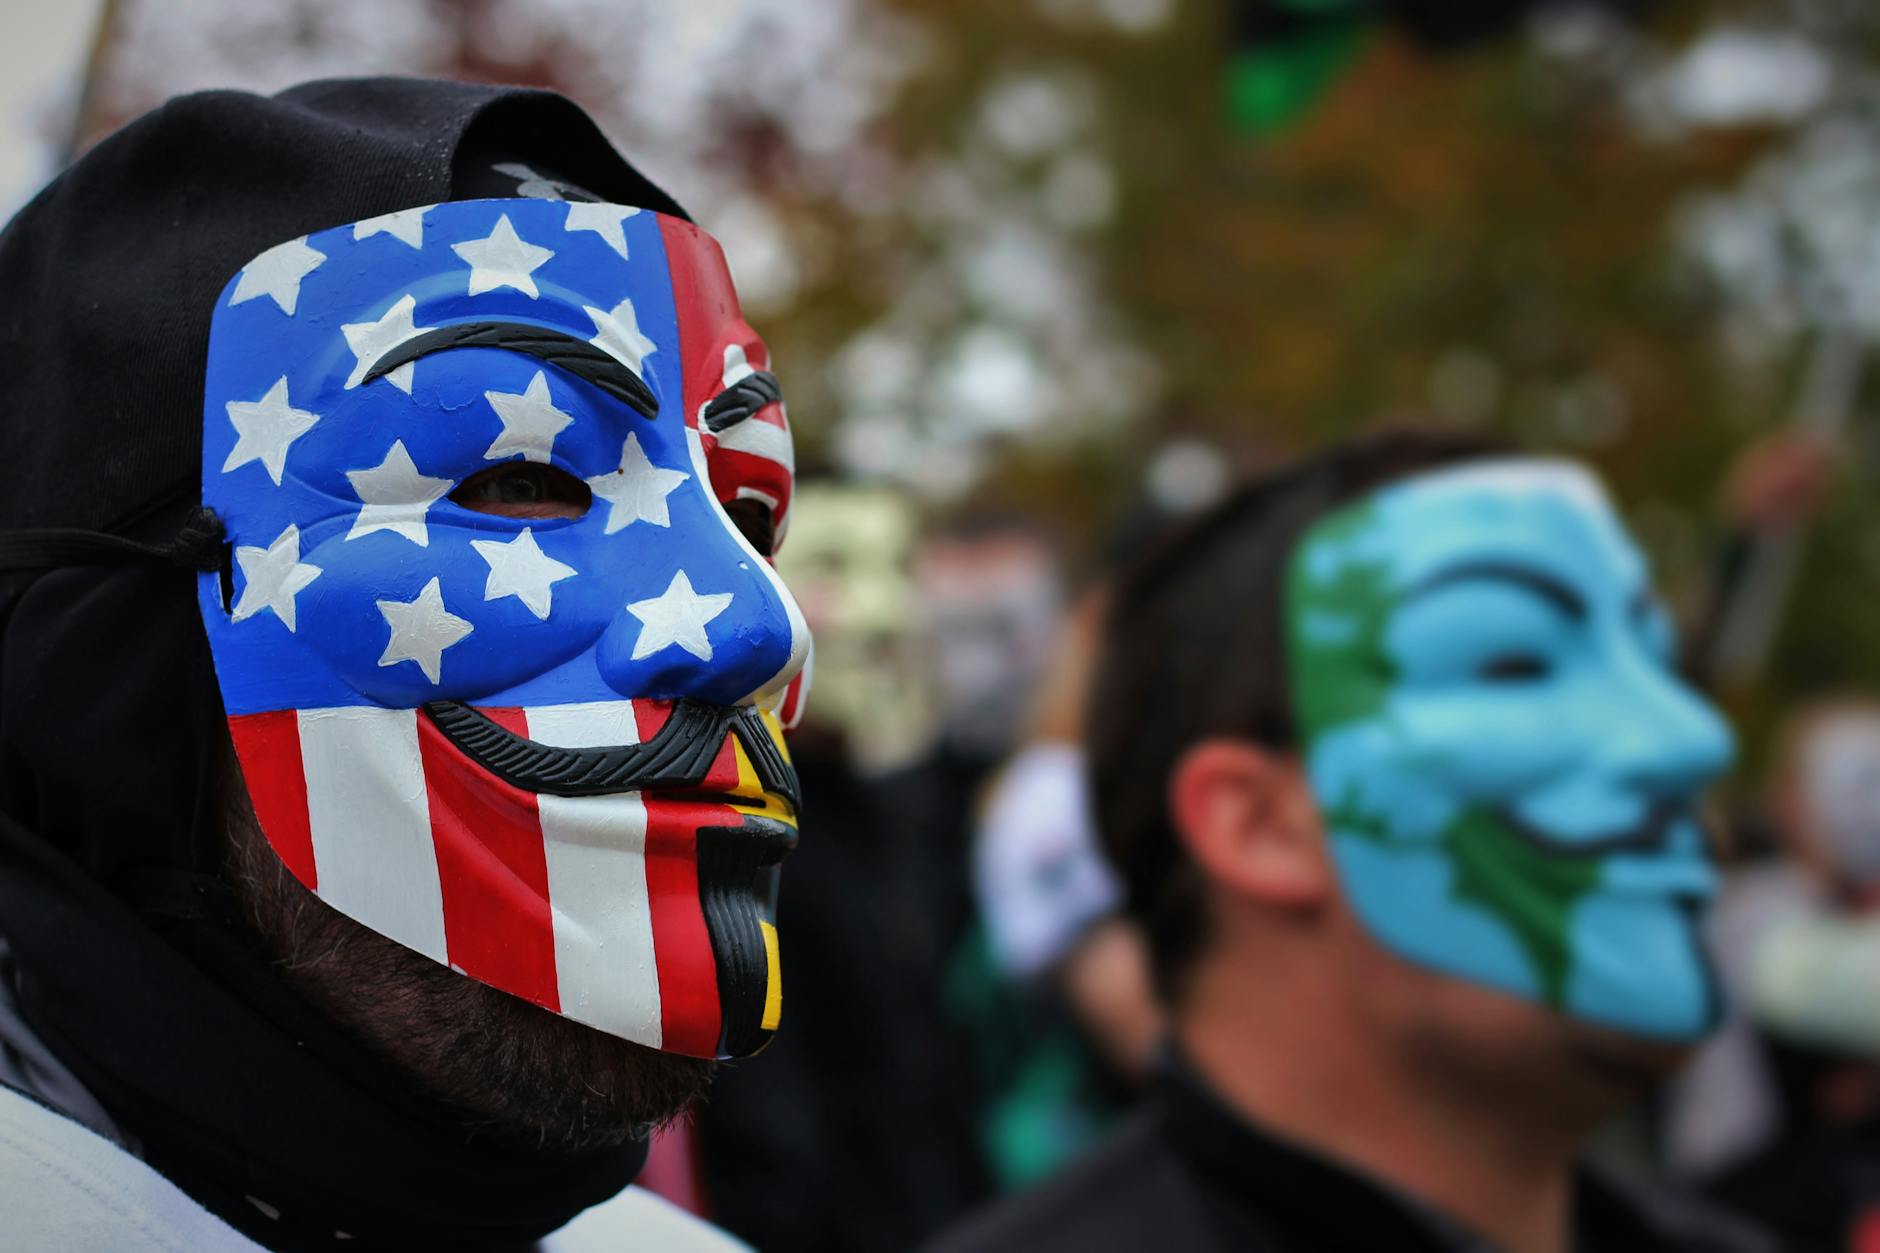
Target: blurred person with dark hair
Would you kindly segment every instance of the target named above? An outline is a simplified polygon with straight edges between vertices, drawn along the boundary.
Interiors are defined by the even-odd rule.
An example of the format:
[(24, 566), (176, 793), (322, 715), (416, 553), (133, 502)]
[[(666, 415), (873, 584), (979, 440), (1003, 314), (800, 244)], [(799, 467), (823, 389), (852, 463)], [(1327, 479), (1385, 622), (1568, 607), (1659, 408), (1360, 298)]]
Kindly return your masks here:
[(548, 92), (381, 78), (312, 83), (269, 97), (219, 91), (176, 99), (104, 140), (21, 211), (0, 238), (9, 452), (0, 469), (0, 1165), (0, 1244), (41, 1249), (716, 1249), (735, 1242), (635, 1187), (648, 1133), (703, 1093), (716, 1059), (754, 1053), (778, 1027), (777, 864), (795, 843), (796, 781), (779, 736), (800, 700), (808, 631), (769, 562), (791, 504), (790, 434), (764, 344), (742, 319), (721, 253), (672, 200), (620, 158), (578, 106)]
[(1696, 921), (1716, 882), (1696, 806), (1733, 751), (1729, 729), (1674, 673), (1668, 620), (1646, 579), (1645, 563), (1593, 477), (1576, 463), (1506, 455), (1464, 438), (1394, 433), (1344, 445), (1245, 488), (1163, 547), (1117, 589), (1091, 705), (1089, 740), (1097, 822), (1148, 943), (1174, 1040), (1149, 1107), (1087, 1160), (939, 1243), (942, 1249), (1479, 1249), (1753, 1249), (1767, 1246), (1737, 1225), (1574, 1166), (1589, 1133), (1668, 1074), (1716, 1019), (1714, 987)]

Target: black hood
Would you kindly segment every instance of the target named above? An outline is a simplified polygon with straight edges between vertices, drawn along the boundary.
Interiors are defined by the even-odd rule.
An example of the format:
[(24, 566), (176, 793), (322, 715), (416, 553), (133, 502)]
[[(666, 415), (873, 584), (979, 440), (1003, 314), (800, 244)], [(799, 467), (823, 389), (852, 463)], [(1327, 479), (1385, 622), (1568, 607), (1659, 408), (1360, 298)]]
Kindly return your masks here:
[[(189, 568), (146, 564), (0, 574), (0, 927), (20, 966), (18, 994), (28, 1020), (158, 1167), (208, 1206), (272, 1247), (522, 1247), (628, 1184), (644, 1159), (642, 1145), (571, 1157), (466, 1143), (463, 1134), (280, 983), (221, 887), (212, 769), (226, 731)], [(55, 527), (101, 529), (157, 543), (170, 539), (199, 503), (203, 377), (211, 312), (224, 283), (258, 252), (303, 234), (421, 204), (519, 193), (518, 165), (562, 191), (684, 216), (672, 200), (620, 158), (577, 105), (548, 92), (412, 80), (366, 79), (311, 83), (271, 97), (217, 91), (178, 98), (106, 139), (20, 211), (0, 239), (0, 375), (6, 455), (0, 458), (0, 531)]]

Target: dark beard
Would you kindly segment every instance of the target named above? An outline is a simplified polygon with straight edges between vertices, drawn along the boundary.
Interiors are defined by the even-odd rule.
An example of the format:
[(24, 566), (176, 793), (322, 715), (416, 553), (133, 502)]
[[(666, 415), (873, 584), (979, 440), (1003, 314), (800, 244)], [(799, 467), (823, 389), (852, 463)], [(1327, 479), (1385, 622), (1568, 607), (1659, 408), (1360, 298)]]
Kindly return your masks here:
[(714, 1062), (659, 1052), (609, 1035), (463, 976), (335, 911), (293, 878), (260, 831), (232, 752), (225, 746), (219, 787), (227, 839), (226, 870), (236, 896), (287, 983), (435, 1100), (461, 1118), (467, 1134), (500, 1142), (572, 1152), (618, 1145), (680, 1115), (708, 1089)]

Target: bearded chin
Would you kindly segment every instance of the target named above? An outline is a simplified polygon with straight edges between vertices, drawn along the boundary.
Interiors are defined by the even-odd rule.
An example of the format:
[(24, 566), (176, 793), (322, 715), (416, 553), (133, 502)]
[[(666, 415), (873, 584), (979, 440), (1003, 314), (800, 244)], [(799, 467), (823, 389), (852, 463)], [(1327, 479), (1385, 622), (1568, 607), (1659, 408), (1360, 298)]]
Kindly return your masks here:
[(678, 1116), (708, 1089), (714, 1062), (657, 1051), (583, 1025), (466, 977), (357, 923), (319, 900), (292, 876), (260, 831), (231, 752), (227, 753), (221, 771), (227, 873), (248, 922), (258, 933), (287, 984), (461, 1123), (466, 1133), (483, 1140), (572, 1153), (620, 1145)]

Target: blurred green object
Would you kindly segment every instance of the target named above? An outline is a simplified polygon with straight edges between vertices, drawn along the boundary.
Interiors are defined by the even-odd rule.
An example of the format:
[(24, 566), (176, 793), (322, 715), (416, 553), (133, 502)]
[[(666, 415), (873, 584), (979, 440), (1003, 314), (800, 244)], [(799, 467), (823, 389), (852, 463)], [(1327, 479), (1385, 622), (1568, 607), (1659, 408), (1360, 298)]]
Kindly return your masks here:
[(998, 969), (982, 919), (972, 920), (949, 961), (942, 992), (943, 1013), (971, 1043), (984, 1100), (977, 1119), (985, 1168), (1002, 1190), (1013, 1191), (1045, 1178), (1099, 1142), (1125, 1111), (1101, 1080), (1101, 1065), (1063, 1008), (1010, 981)]
[(985, 1113), (981, 1131), (990, 1169), (1003, 1188), (1015, 1191), (1048, 1177), (1099, 1142), (1116, 1120), (1116, 1111), (1096, 1106), (1089, 1092), (1092, 1061), (1087, 1047), (1069, 1026), (1062, 1026), (1039, 1039), (1008, 1087), (999, 1092)]
[(1371, 27), (1365, 19), (1341, 15), (1332, 20), (1312, 25), (1273, 44), (1257, 46), (1235, 54), (1228, 68), (1227, 105), (1231, 124), (1245, 132), (1262, 136), (1279, 132), (1310, 111), (1357, 58)]
[(1260, 136), (1279, 132), (1305, 116), (1354, 62), (1369, 33), (1383, 23), (1398, 29), (1426, 51), (1441, 52), (1471, 48), (1508, 36), (1536, 11), (1574, 7), (1600, 10), (1633, 19), (1652, 6), (1655, 0), (1241, 0), (1235, 7), (1234, 52), (1226, 74), (1229, 119), (1238, 130)]

